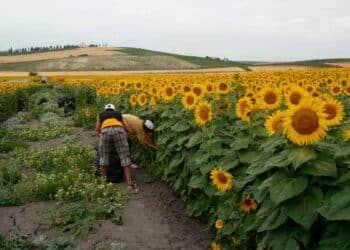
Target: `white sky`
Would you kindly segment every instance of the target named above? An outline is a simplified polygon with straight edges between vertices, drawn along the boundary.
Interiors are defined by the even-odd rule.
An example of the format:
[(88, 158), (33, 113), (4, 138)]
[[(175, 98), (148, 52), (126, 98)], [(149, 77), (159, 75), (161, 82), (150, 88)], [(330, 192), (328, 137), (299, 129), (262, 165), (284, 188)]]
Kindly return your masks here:
[(109, 45), (135, 47), (192, 55), (225, 57), (235, 60), (288, 60), (322, 58), (350, 57), (350, 0), (219, 0), (215, 1), (202, 0), (60, 0), (0, 0), (0, 50), (5, 50), (11, 47), (18, 48), (32, 46), (63, 44), (77, 44), (81, 42), (92, 43), (108, 43)]

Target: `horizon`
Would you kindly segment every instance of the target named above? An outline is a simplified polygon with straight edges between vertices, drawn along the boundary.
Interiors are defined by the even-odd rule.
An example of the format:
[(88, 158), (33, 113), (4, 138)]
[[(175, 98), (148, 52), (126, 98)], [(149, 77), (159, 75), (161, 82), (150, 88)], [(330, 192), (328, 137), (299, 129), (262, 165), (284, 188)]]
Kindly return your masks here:
[[(350, 2), (343, 0), (338, 0), (330, 2), (321, 2), (314, 0), (306, 2), (299, 0), (279, 2), (268, 0), (263, 1), (251, 0), (245, 2), (224, 0), (219, 3), (206, 2), (195, 0), (189, 3), (183, 0), (166, 2), (155, 0), (144, 2), (133, 0), (127, 2), (108, 0), (102, 0), (97, 3), (91, 0), (78, 0), (71, 2), (64, 0), (49, 3), (43, 0), (35, 0), (28, 2), (14, 0), (1, 3), (4, 10), (1, 16), (0, 31), (2, 35), (0, 39), (0, 50), (38, 46), (88, 43), (106, 43), (111, 46), (140, 48), (184, 55), (205, 56), (227, 58), (233, 61), (283, 61), (312, 60), (334, 58), (350, 58), (350, 16), (347, 11), (350, 7)], [(318, 6), (316, 13), (314, 6)]]

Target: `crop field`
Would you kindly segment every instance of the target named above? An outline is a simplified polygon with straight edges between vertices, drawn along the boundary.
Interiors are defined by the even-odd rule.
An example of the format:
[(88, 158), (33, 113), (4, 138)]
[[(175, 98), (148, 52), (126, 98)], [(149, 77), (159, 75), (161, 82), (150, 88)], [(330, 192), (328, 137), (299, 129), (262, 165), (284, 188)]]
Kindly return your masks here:
[[(117, 224), (130, 195), (94, 176), (88, 160), (93, 157), (92, 146), (81, 145), (73, 142), (79, 140), (79, 134), (93, 131), (97, 116), (106, 103), (113, 103), (121, 113), (131, 113), (153, 121), (156, 126), (153, 139), (158, 148), (156, 153), (147, 151), (142, 147), (135, 147), (135, 156), (157, 180), (163, 181), (174, 190), (185, 204), (187, 215), (199, 219), (209, 231), (213, 231), (214, 235), (206, 247), (213, 250), (226, 249), (313, 249), (321, 250), (350, 248), (350, 108), (350, 68), (322, 68), (316, 69), (230, 73), (163, 74), (155, 75), (53, 75), (49, 77), (49, 84), (40, 84), (38, 77), (0, 77), (0, 154), (0, 207), (26, 204), (35, 201), (56, 201), (60, 206), (54, 207), (46, 222), (49, 226), (69, 233), (74, 237), (49, 242), (43, 239), (40, 243), (43, 247), (74, 246), (74, 242), (88, 232), (97, 220), (108, 220)], [(69, 122), (54, 101), (62, 95), (75, 97), (77, 108)], [(49, 141), (59, 137), (64, 146), (36, 150), (31, 143), (43, 140)], [(16, 238), (18, 244), (37, 244), (31, 238), (24, 240)], [(10, 239), (0, 238), (0, 245), (10, 244)], [(43, 97), (49, 101), (38, 106), (38, 100)], [(27, 103), (20, 113), (19, 108), (22, 102)], [(118, 249), (125, 249), (117, 241)], [(33, 121), (39, 122), (40, 126), (35, 127)]]

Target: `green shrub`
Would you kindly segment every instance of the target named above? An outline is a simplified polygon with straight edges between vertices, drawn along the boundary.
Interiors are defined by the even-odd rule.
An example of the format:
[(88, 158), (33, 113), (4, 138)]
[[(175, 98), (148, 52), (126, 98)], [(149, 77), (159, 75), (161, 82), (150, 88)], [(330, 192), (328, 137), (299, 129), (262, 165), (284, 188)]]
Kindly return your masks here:
[(91, 129), (95, 127), (97, 117), (98, 113), (96, 107), (92, 107), (90, 106), (88, 107), (82, 108), (77, 110), (74, 115), (73, 118), (74, 122), (74, 126), (88, 128), (86, 129)]
[(47, 126), (39, 127), (28, 129), (26, 128), (14, 130), (9, 130), (8, 135), (11, 138), (17, 138), (26, 141), (31, 141), (48, 140), (59, 137), (62, 137), (66, 135), (72, 135), (73, 133), (73, 129), (69, 127), (61, 125), (50, 125), (52, 126)]

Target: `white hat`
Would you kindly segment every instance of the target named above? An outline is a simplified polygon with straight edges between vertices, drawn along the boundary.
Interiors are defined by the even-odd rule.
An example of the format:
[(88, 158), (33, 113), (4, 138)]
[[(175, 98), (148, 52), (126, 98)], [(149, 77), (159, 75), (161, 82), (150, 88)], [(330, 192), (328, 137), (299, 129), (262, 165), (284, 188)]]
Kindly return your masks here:
[(105, 110), (110, 109), (115, 110), (115, 106), (112, 104), (108, 104), (106, 105), (105, 106)]
[(154, 125), (152, 121), (148, 120), (145, 120), (144, 124), (146, 128), (150, 129), (148, 130), (153, 130), (154, 129)]

